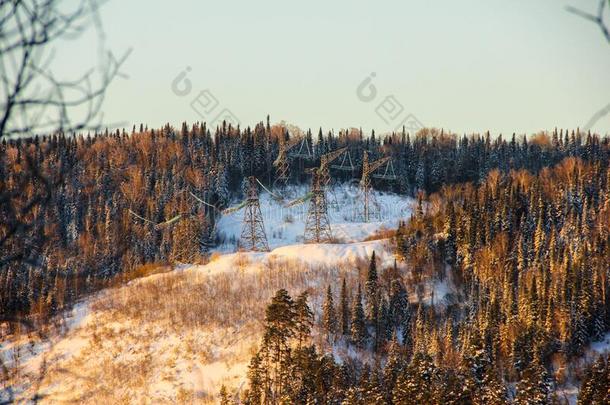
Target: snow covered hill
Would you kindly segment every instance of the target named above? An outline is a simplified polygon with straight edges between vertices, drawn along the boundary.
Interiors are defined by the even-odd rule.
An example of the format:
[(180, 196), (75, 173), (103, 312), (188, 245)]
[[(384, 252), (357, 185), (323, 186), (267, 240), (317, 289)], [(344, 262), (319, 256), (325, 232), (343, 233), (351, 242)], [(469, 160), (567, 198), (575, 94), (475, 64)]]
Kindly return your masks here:
[[(22, 364), (14, 377), (14, 390), (25, 389), (24, 395), (41, 392), (43, 403), (73, 401), (81, 403), (152, 402), (156, 403), (213, 402), (222, 383), (233, 388), (242, 388), (246, 380), (247, 364), (259, 341), (265, 305), (278, 288), (285, 288), (294, 294), (307, 290), (310, 294), (310, 303), (318, 318), (326, 286), (330, 285), (338, 293), (338, 285), (344, 277), (351, 291), (362, 281), (371, 253), (376, 251), (380, 269), (393, 267), (395, 259), (388, 239), (362, 241), (384, 229), (395, 228), (399, 220), (408, 218), (412, 200), (392, 194), (374, 193), (379, 217), (371, 223), (358, 222), (358, 206), (355, 189), (338, 187), (333, 190), (329, 212), (334, 235), (344, 243), (330, 244), (301, 244), (307, 204), (285, 209), (266, 193), (261, 194), (261, 207), (272, 252), (267, 253), (245, 252), (232, 253), (241, 230), (242, 211), (221, 218), (218, 229), (225, 241), (208, 264), (200, 266), (183, 265), (173, 271), (136, 280), (122, 287), (103, 291), (75, 308), (65, 334), (37, 344), (13, 342), (0, 348), (3, 359), (14, 358)], [(305, 187), (292, 191), (295, 196), (306, 193)], [(324, 338), (316, 342), (324, 350)], [(358, 355), (353, 352), (338, 355)], [(336, 352), (337, 348), (325, 348)]]
[[(343, 242), (354, 242), (363, 240), (382, 229), (396, 229), (399, 219), (407, 219), (411, 212), (412, 199), (390, 193), (375, 192), (373, 208), (370, 222), (362, 222), (362, 205), (358, 188), (353, 185), (338, 185), (330, 189), (328, 196), (329, 201), (328, 210), (333, 236)], [(308, 202), (288, 208), (276, 200), (267, 192), (260, 194), (261, 212), (263, 216), (267, 236), (270, 248), (303, 242), (304, 225), (306, 219), (308, 206)], [(221, 218), (218, 224), (218, 231), (220, 235), (227, 243), (219, 249), (223, 251), (234, 251), (235, 243), (240, 237), (242, 226), (243, 210), (239, 210)], [(304, 195), (308, 192), (307, 187), (298, 187), (289, 191), (286, 202)]]
[[(286, 209), (264, 192), (261, 196), (261, 207), (272, 252), (235, 252), (243, 213), (239, 211), (220, 219), (218, 229), (225, 241), (206, 265), (182, 265), (172, 271), (135, 280), (121, 287), (103, 291), (76, 306), (68, 315), (64, 333), (36, 343), (29, 336), (0, 344), (0, 355), (6, 365), (16, 365), (12, 388), (18, 397), (28, 398), (38, 392), (41, 403), (215, 403), (221, 384), (238, 391), (245, 387), (248, 363), (260, 340), (265, 307), (277, 289), (286, 288), (292, 295), (308, 290), (310, 305), (319, 321), (326, 287), (330, 285), (336, 295), (344, 277), (350, 291), (356, 291), (358, 282), (363, 284), (370, 256), (375, 250), (381, 279), (394, 264), (393, 249), (388, 239), (366, 240), (385, 228), (394, 228), (400, 219), (408, 219), (412, 201), (398, 195), (375, 193), (381, 215), (375, 222), (363, 223), (353, 220), (358, 207), (354, 193), (345, 187), (333, 190), (341, 208), (330, 206), (333, 231), (343, 243), (329, 244), (303, 244), (301, 239), (307, 204)], [(443, 306), (450, 301), (454, 288), (450, 273), (442, 281), (426, 279), (417, 291), (407, 286), (410, 301)], [(329, 345), (316, 323), (313, 330), (314, 342), (320, 350), (333, 353), (338, 361), (355, 356), (366, 359), (367, 353), (341, 344)], [(602, 341), (591, 344), (581, 362), (591, 361), (597, 353), (610, 351), (609, 333)], [(569, 381), (558, 391), (574, 403), (578, 391), (577, 382)], [(408, 281), (411, 274), (398, 263), (397, 271)], [(0, 391), (0, 400), (7, 400), (8, 390)], [(296, 196), (305, 192), (305, 187), (292, 193)]]

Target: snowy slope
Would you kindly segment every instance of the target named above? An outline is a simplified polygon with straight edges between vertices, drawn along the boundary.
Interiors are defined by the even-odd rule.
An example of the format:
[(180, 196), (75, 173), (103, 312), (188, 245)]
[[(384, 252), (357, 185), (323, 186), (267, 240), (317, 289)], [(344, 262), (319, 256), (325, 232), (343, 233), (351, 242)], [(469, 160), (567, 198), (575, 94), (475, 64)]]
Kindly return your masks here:
[[(264, 192), (261, 196), (261, 206), (272, 251), (264, 253), (249, 252), (227, 253), (236, 251), (230, 239), (237, 240), (241, 231), (242, 211), (221, 218), (217, 227), (227, 242), (220, 247), (210, 263), (202, 266), (184, 265), (169, 273), (156, 274), (98, 294), (76, 308), (65, 335), (54, 337), (52, 343), (42, 342), (21, 359), (22, 365), (17, 381), (33, 383), (42, 376), (38, 392), (45, 394), (42, 403), (68, 402), (91, 403), (139, 402), (172, 403), (196, 402), (213, 403), (222, 383), (232, 388), (243, 387), (246, 380), (247, 364), (259, 341), (265, 305), (278, 288), (287, 288), (293, 295), (305, 290), (310, 290), (310, 306), (319, 313), (326, 284), (337, 290), (340, 281), (344, 276), (353, 290), (374, 250), (378, 258), (380, 269), (393, 266), (394, 258), (388, 239), (362, 241), (384, 228), (394, 228), (400, 219), (408, 219), (411, 200), (397, 195), (376, 193), (380, 215), (377, 221), (364, 224), (356, 220), (358, 207), (354, 189), (338, 188), (333, 190), (341, 209), (331, 204), (329, 212), (334, 235), (344, 242), (335, 244), (301, 244), (307, 204), (286, 209)], [(0, 349), (5, 358), (12, 356), (15, 347), (6, 345)], [(299, 188), (293, 195), (305, 194), (306, 188)], [(42, 364), (47, 364), (41, 376)]]
[(270, 252), (242, 252), (223, 255), (206, 265), (189, 267), (185, 271), (197, 271), (212, 274), (237, 270), (245, 262), (248, 271), (259, 271), (268, 267), (270, 262), (284, 262), (299, 263), (312, 266), (330, 266), (355, 264), (359, 261), (368, 261), (374, 250), (382, 266), (393, 266), (394, 256), (389, 249), (388, 240), (376, 240), (365, 242), (334, 244), (298, 244), (285, 246), (274, 249)]
[[(399, 219), (407, 219), (411, 212), (412, 199), (390, 193), (374, 192), (373, 197), (375, 201), (372, 210), (375, 214), (368, 223), (362, 221), (362, 202), (358, 189), (350, 185), (341, 185), (332, 188), (328, 195), (329, 202), (328, 211), (333, 236), (343, 242), (351, 242), (360, 241), (382, 229), (396, 229)], [(261, 211), (270, 248), (303, 242), (304, 224), (307, 216), (308, 202), (288, 208), (276, 200), (266, 191), (260, 194)], [(226, 245), (220, 248), (224, 251), (232, 251), (236, 248), (234, 243), (240, 237), (244, 212), (239, 210), (221, 218), (218, 224), (218, 231), (221, 237), (226, 241)], [(285, 202), (290, 201), (306, 194), (308, 190), (306, 186), (290, 190)]]

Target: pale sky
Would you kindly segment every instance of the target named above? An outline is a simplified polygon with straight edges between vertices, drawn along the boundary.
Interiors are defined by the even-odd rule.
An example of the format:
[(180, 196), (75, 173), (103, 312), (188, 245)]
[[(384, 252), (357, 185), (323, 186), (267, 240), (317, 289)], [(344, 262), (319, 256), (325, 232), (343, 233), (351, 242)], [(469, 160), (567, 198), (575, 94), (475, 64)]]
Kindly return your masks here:
[[(425, 125), (460, 133), (491, 131), (495, 135), (568, 128), (584, 127), (594, 113), (610, 103), (610, 45), (595, 25), (566, 12), (565, 6), (571, 4), (594, 13), (597, 0), (533, 0), (387, 1), (331, 0), (290, 1), (112, 0), (101, 9), (106, 36), (106, 45), (118, 56), (132, 49), (121, 71), (129, 78), (118, 77), (108, 91), (103, 110), (106, 122), (124, 122), (126, 127), (142, 122), (156, 128), (167, 122), (177, 126), (183, 121), (213, 120), (223, 111), (230, 110), (243, 126), (252, 125), (270, 115), (273, 122), (284, 120), (304, 128), (332, 130), (352, 126), (382, 132), (390, 130), (410, 113)], [(95, 37), (92, 31), (78, 40), (59, 46), (55, 71), (82, 71), (96, 62)], [(610, 115), (603, 117), (592, 129), (610, 134)], [(373, 72), (374, 95), (365, 83), (357, 96), (359, 86)], [(183, 80), (176, 79), (184, 71), (191, 91)], [(391, 111), (389, 96), (393, 96), (395, 110)]]

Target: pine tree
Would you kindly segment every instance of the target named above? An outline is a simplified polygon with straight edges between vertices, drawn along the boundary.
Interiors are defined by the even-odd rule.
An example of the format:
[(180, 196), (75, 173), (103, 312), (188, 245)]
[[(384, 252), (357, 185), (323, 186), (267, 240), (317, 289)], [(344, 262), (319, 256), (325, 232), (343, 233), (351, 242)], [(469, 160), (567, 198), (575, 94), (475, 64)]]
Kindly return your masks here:
[(525, 370), (522, 375), (521, 379), (517, 384), (515, 402), (518, 405), (545, 405), (549, 403), (550, 385), (546, 371), (538, 360), (534, 360)]
[(366, 288), (366, 316), (369, 322), (373, 325), (377, 324), (379, 313), (379, 295), (378, 280), (376, 260), (375, 251), (373, 251), (370, 261), (367, 275)]
[(330, 341), (332, 336), (337, 332), (337, 322), (334, 305), (331, 287), (330, 288), (330, 284), (327, 288), (326, 298), (323, 307), (323, 313), (322, 320), (323, 326), (326, 331), (328, 335), (328, 340)]
[(389, 345), (387, 361), (384, 370), (384, 384), (386, 388), (386, 401), (391, 403), (392, 393), (398, 377), (402, 371), (404, 366), (404, 361), (402, 352), (395, 333), (394, 333)]
[(508, 404), (508, 398), (506, 386), (504, 384), (497, 375), (495, 371), (490, 367), (488, 367), (485, 372), (482, 383), (482, 389), (479, 397), (475, 398), (475, 404), (486, 405), (501, 405)]
[(287, 367), (286, 367), (290, 360), (290, 340), (297, 332), (300, 336), (301, 331), (295, 331), (298, 324), (296, 318), (304, 314), (297, 315), (294, 302), (285, 289), (280, 289), (276, 293), (271, 302), (267, 307), (265, 313), (265, 328), (263, 338), (263, 344), (261, 351), (265, 353), (267, 376), (263, 390), (265, 396), (269, 395), (276, 398), (282, 394), (286, 388), (288, 382)]
[(229, 202), (230, 198), (228, 172), (225, 165), (219, 164), (216, 170), (216, 189), (215, 189), (218, 200), (221, 206), (227, 206)]
[(307, 303), (308, 297), (308, 293), (305, 291), (298, 296), (294, 304), (295, 324), (295, 332), (298, 343), (296, 347), (300, 348), (302, 344), (309, 336), (311, 332), (311, 328), (313, 325), (313, 313)]
[(608, 360), (602, 356), (599, 356), (597, 360), (587, 370), (584, 378), (582, 382), (580, 391), (578, 397), (578, 405), (600, 405), (610, 403), (610, 368)]
[(391, 281), (388, 314), (388, 319), (389, 327), (395, 330), (399, 328), (404, 328), (409, 317), (409, 304), (406, 290), (400, 280), (396, 279)]
[(448, 207), (446, 218), (446, 222), (444, 231), (445, 235), (445, 258), (448, 264), (454, 264), (456, 261), (457, 248), (456, 245), (456, 223), (455, 212), (453, 202), (449, 202)]
[(358, 288), (357, 296), (356, 296), (352, 307), (351, 324), (351, 339), (354, 344), (359, 347), (365, 347), (367, 340), (367, 333), (365, 321), (365, 316), (363, 307), (362, 302), (362, 296), (360, 284), (359, 283)]
[(416, 405), (417, 404), (432, 404), (437, 403), (436, 397), (437, 393), (438, 370), (436, 368), (430, 357), (421, 353), (416, 353), (406, 371), (400, 374), (393, 391), (393, 402), (396, 404)]
[(264, 371), (261, 369), (261, 365), (262, 361), (259, 353), (256, 353), (252, 358), (249, 365), (248, 370), (248, 379), (249, 387), (247, 392), (245, 396), (248, 403), (253, 404), (260, 404), (263, 397), (263, 392), (264, 388), (263, 383), (263, 375)]
[(415, 176), (415, 183), (418, 189), (421, 190), (425, 190), (426, 188), (426, 174), (425, 169), (424, 158), (420, 157), (417, 167), (416, 173)]
[(341, 290), (340, 303), (340, 327), (342, 335), (348, 335), (349, 331), (350, 331), (349, 320), (350, 315), (349, 300), (345, 278), (343, 278)]
[(363, 385), (363, 399), (365, 404), (381, 404), (385, 401), (384, 396), (382, 389), (382, 384), (381, 379), (379, 373), (378, 366), (376, 369), (372, 371), (371, 375), (367, 383)]

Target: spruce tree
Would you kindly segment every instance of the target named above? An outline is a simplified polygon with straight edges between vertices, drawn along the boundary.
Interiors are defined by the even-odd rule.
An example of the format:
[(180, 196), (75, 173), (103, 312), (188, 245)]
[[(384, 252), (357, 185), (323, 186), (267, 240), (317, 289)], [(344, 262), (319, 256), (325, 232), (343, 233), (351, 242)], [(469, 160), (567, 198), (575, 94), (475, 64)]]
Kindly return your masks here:
[(362, 302), (362, 296), (360, 284), (358, 286), (358, 291), (356, 296), (352, 307), (351, 324), (350, 333), (351, 331), (351, 339), (354, 344), (359, 347), (363, 347), (366, 345), (367, 337), (367, 333), (365, 321), (365, 316), (363, 307)]
[(322, 320), (323, 326), (327, 333), (329, 342), (332, 336), (337, 332), (337, 322), (334, 305), (331, 287), (330, 288), (330, 284), (327, 288), (326, 298), (323, 307), (323, 313)]
[(350, 315), (349, 300), (345, 278), (343, 278), (342, 283), (340, 301), (340, 327), (342, 335), (348, 335), (350, 331), (349, 320)]
[(600, 405), (610, 403), (610, 368), (608, 360), (600, 355), (596, 361), (588, 368), (583, 379), (578, 397), (578, 405)]
[(300, 348), (302, 344), (310, 335), (314, 316), (307, 302), (308, 298), (308, 293), (305, 291), (298, 296), (294, 304), (294, 311), (295, 317), (294, 321), (295, 325), (295, 333), (297, 340), (297, 347)]
[(396, 334), (394, 333), (390, 342), (388, 352), (387, 361), (384, 368), (384, 382), (386, 398), (387, 402), (391, 403), (392, 393), (398, 377), (403, 370), (404, 364), (403, 354), (400, 347)]
[(263, 381), (264, 375), (264, 370), (261, 369), (261, 365), (262, 361), (259, 353), (257, 353), (251, 358), (248, 370), (248, 384), (249, 386), (245, 396), (248, 403), (253, 404), (260, 404), (263, 397), (264, 388)]
[(406, 290), (403, 284), (399, 279), (394, 279), (390, 285), (390, 292), (388, 314), (388, 321), (389, 327), (395, 330), (406, 326), (406, 322), (409, 317), (409, 304)]
[(370, 261), (368, 269), (366, 285), (366, 316), (369, 322), (373, 325), (377, 324), (379, 313), (379, 293), (377, 269), (375, 251), (373, 251)]
[(457, 248), (456, 243), (456, 230), (456, 223), (455, 212), (453, 202), (450, 201), (448, 205), (446, 217), (446, 222), (444, 231), (445, 235), (445, 259), (449, 265), (453, 265), (456, 261)]
[(545, 405), (549, 403), (550, 383), (546, 371), (536, 358), (524, 371), (519, 382), (517, 384), (516, 391), (515, 404), (520, 405)]

